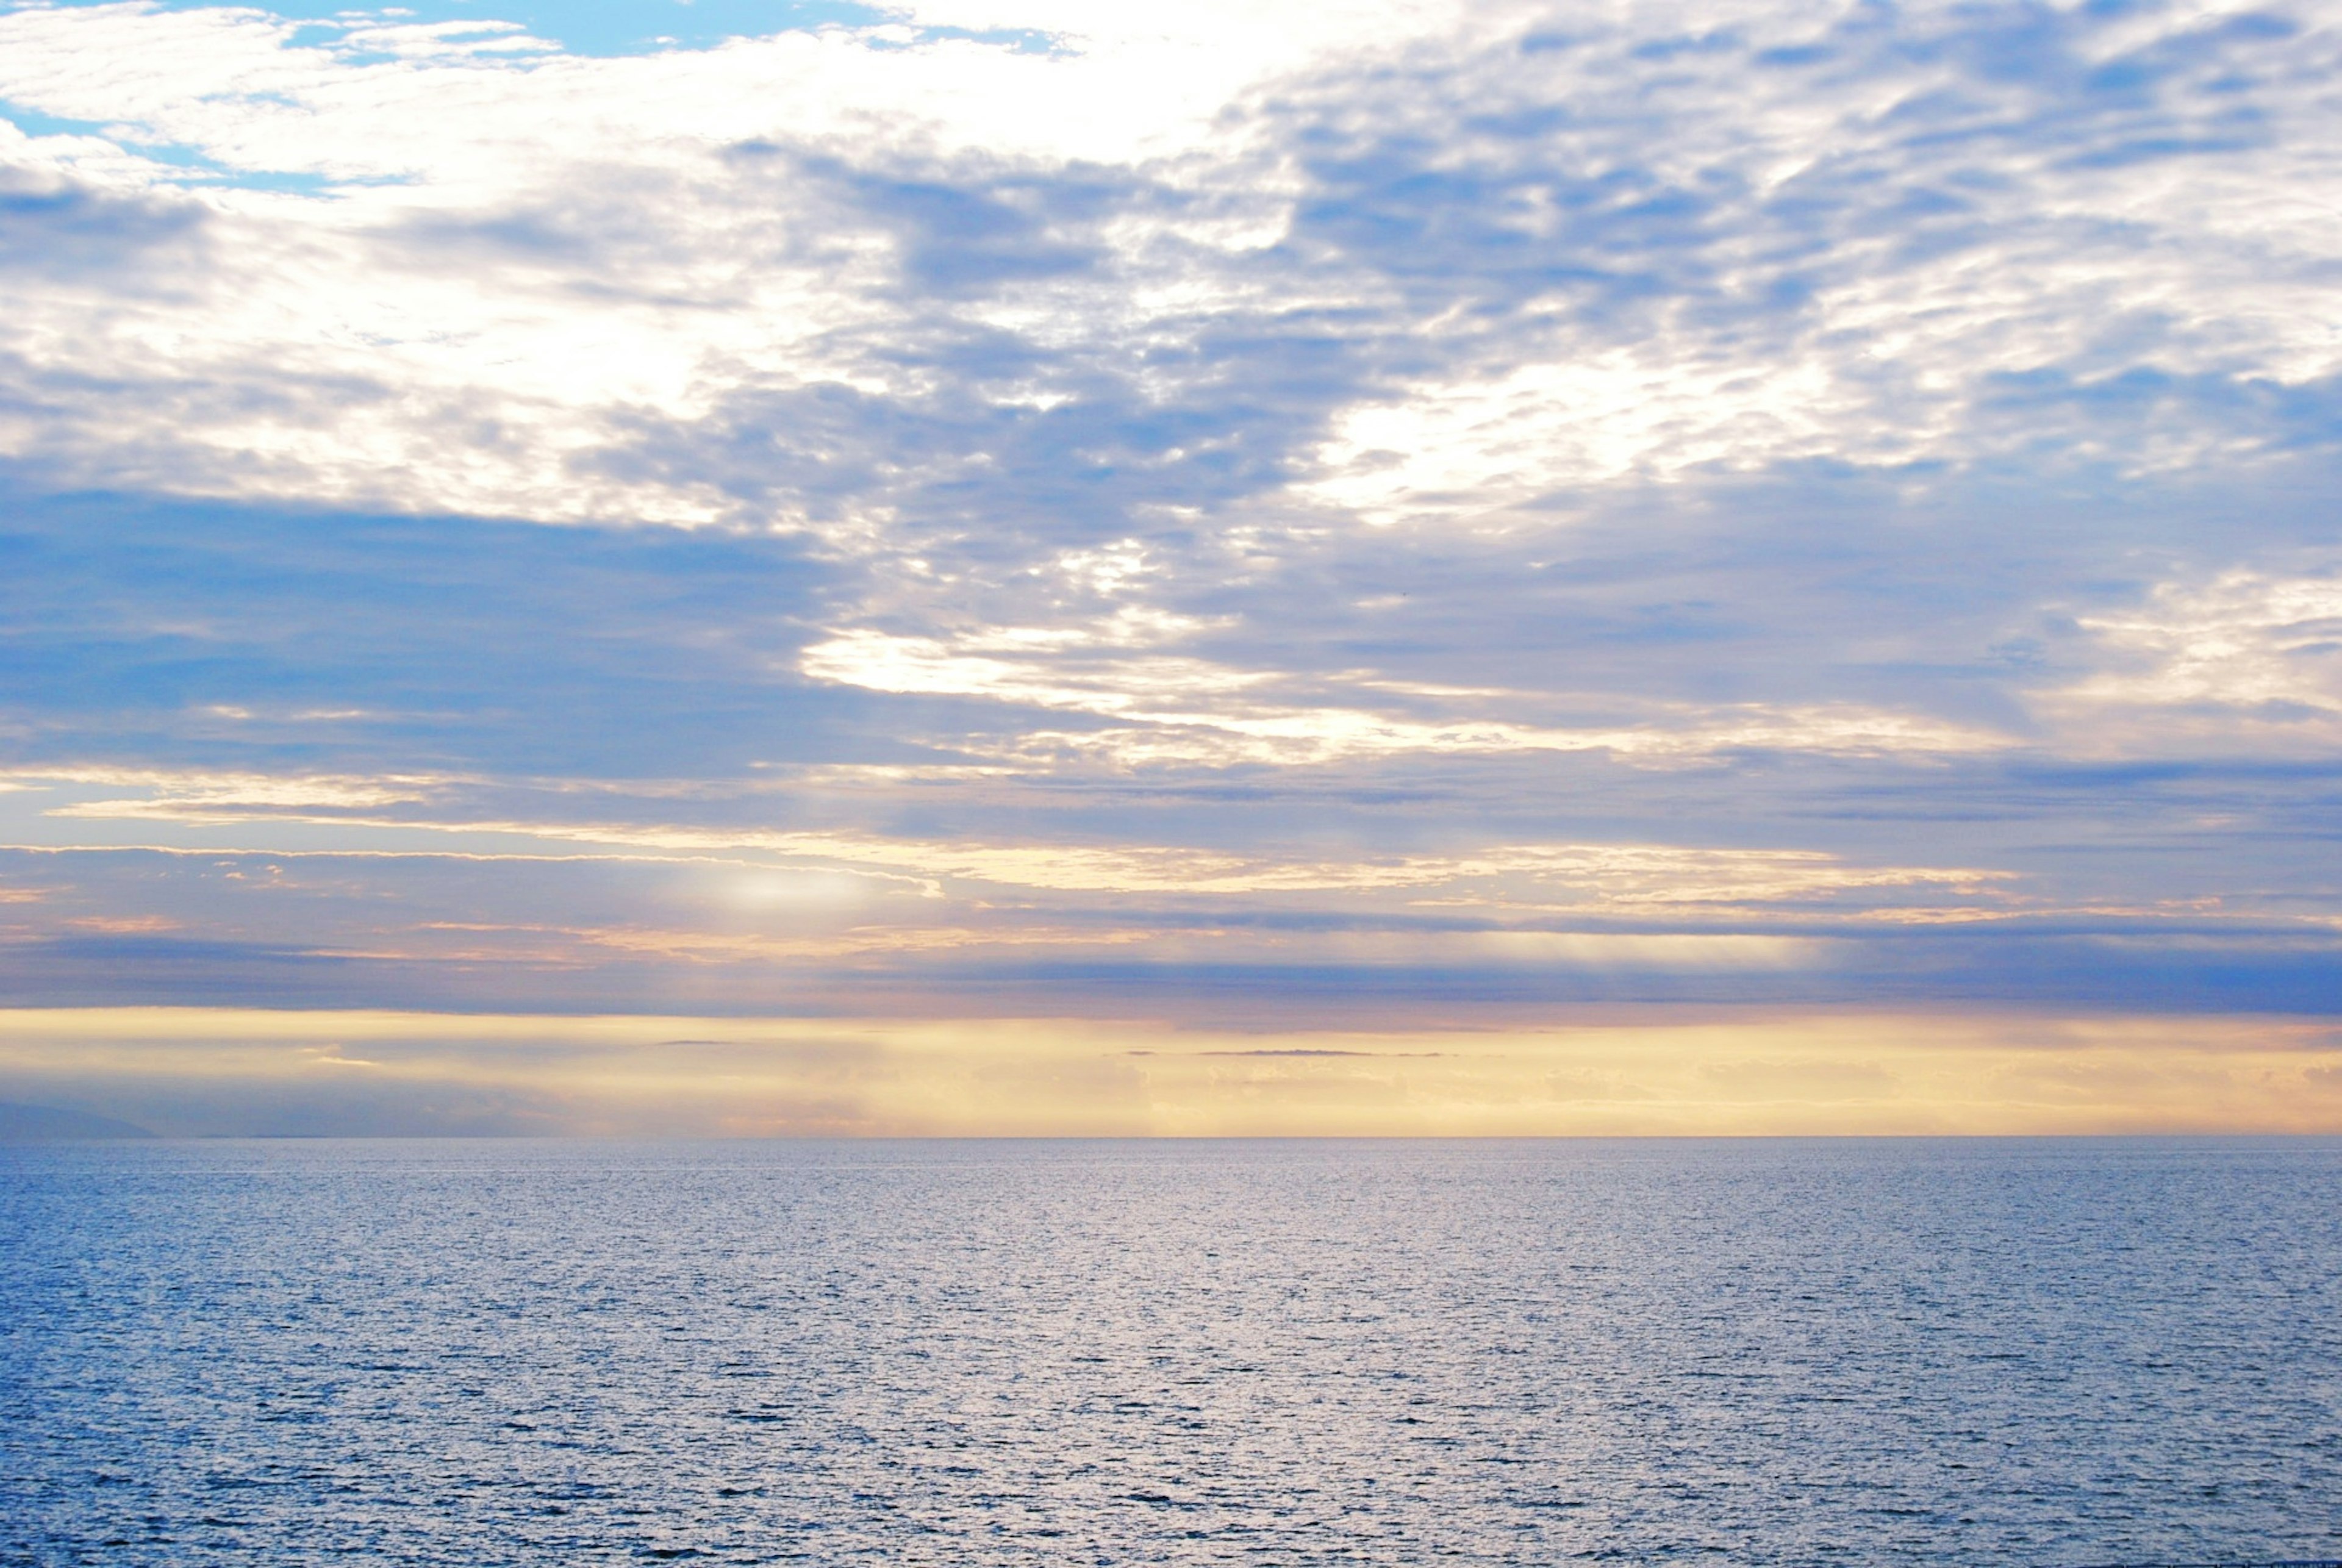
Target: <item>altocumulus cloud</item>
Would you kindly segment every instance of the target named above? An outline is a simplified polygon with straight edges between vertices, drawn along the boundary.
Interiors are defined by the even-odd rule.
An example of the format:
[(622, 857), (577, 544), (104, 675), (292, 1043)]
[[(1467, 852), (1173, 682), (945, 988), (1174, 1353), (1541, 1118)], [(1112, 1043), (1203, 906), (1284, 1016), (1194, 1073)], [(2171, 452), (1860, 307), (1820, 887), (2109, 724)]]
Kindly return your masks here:
[[(17, 1006), (410, 1007), (475, 1014), (1028, 1017), (1267, 1030), (1492, 1028), (1686, 1008), (2025, 1016), (2323, 1014), (2342, 992), (2333, 824), (2342, 742), (2342, 552), (2333, 534), (2342, 348), (2329, 309), (2342, 244), (2342, 36), (2306, 6), (1750, 5), (1186, 6), (1174, 15), (1010, 0), (806, 12), (788, 31), (586, 53), (555, 12), (500, 19), (121, 4), (0, 10), (1, 574), (0, 984)], [(1887, 1044), (1807, 1071), (1688, 1064), (1678, 1084), (1835, 1106), (1910, 1082)], [(787, 1125), (874, 1126), (883, 1052)], [(1279, 1074), (1356, 1073), (1355, 1054), (1263, 1045)], [(475, 1125), (559, 1116), (501, 1079)], [(1106, 1046), (1071, 1082), (1128, 1096), (1135, 1069)], [(1542, 1075), (1641, 1104), (1617, 1068)]]

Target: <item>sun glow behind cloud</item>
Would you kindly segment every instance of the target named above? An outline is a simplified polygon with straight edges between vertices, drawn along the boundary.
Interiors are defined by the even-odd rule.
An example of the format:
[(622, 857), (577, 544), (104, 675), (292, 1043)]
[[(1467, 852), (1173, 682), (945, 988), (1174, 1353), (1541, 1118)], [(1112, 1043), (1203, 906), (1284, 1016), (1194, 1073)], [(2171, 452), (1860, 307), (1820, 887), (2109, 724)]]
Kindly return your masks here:
[[(1064, 1128), (1490, 1130), (2182, 1125), (2189, 1082), (2221, 1126), (2330, 1124), (2297, 1045), (2342, 992), (2331, 812), (2342, 754), (2342, 563), (2331, 530), (2342, 337), (2327, 305), (2342, 214), (2337, 34), (2299, 8), (1341, 5), (1132, 9), (947, 1), (790, 12), (772, 35), (586, 50), (561, 16), (298, 15), (138, 3), (0, 10), (0, 994), (18, 1004), (916, 1020), (961, 1042), (837, 1124), (912, 1128), (932, 1104), (1015, 1105), (982, 1073), (1068, 1073)], [(1596, 1012), (1656, 1030), (1640, 1122), (1537, 1090), (1506, 1040), (1563, 1038)], [(1942, 1016), (1994, 1084), (2023, 1079), (2016, 1019), (2048, 1020), (2070, 1091), (1969, 1091), (1917, 1044)], [(1149, 1030), (1307, 1041), (1388, 1032), (1369, 1094), (1342, 1055), (1181, 1055)], [(436, 1025), (413, 1072), (465, 1085), (476, 1041)], [(551, 1053), (513, 1104), (553, 1105), (582, 1060)], [(1695, 1060), (1679, 1009), (1738, 1009)], [(1607, 1032), (1584, 1082), (1641, 1070)], [(314, 1060), (336, 1073), (391, 1072), (373, 1051)], [(1857, 1049), (1829, 1018), (1892, 1019)], [(63, 1072), (48, 1045), (0, 1074)]]
[(681, 1017), (469, 1017), (389, 1013), (306, 1014), (105, 1008), (10, 1014), (6, 1064), (13, 1076), (66, 1096), (94, 1083), (141, 1084), (133, 1108), (173, 1132), (368, 1130), (418, 1118), (442, 1130), (505, 1133), (960, 1135), (1348, 1134), (1427, 1135), (2201, 1131), (2246, 1124), (2304, 1131), (2328, 1126), (2342, 1097), (2342, 1042), (2329, 1024), (2276, 1029), (2229, 1020), (1967, 1019), (1907, 1016), (1745, 1016), (1501, 1032), (1282, 1035), (1164, 1031), (1143, 1021), (755, 1021)]

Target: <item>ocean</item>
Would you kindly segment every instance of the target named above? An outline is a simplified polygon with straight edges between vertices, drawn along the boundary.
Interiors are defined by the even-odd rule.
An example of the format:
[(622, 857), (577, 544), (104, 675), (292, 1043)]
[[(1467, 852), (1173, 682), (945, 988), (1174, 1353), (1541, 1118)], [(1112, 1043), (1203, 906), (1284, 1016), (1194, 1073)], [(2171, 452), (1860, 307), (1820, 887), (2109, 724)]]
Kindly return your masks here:
[(2102, 1564), (2342, 1557), (2342, 1141), (2322, 1140), (606, 1143), (443, 1140), (64, 1144), (0, 1147), (0, 1561), (11, 1563), (1326, 1563)]

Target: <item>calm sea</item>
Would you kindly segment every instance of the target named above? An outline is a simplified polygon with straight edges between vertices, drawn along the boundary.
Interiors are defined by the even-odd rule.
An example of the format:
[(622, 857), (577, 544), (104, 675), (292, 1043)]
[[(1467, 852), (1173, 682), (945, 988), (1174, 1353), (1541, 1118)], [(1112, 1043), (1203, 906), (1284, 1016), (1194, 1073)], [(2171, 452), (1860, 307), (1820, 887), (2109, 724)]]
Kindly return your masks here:
[(965, 1564), (1555, 1563), (2071, 1564), (2342, 1556), (2342, 1143), (2290, 1141), (626, 1144), (448, 1141), (46, 1145), (0, 1149), (0, 1562), (565, 1564), (676, 1560)]

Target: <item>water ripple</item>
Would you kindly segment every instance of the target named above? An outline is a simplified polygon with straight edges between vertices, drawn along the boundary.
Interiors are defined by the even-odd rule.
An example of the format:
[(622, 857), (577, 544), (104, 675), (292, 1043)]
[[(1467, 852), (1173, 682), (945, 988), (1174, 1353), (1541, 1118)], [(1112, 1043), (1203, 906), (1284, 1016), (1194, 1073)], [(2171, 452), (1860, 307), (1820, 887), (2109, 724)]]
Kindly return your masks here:
[(2072, 1565), (2342, 1557), (2342, 1333), (2336, 1311), (2342, 1145), (2328, 1142), (1895, 1142), (629, 1144), (349, 1142), (57, 1146), (1, 1150), (0, 1560), (14, 1563), (1705, 1563)]

